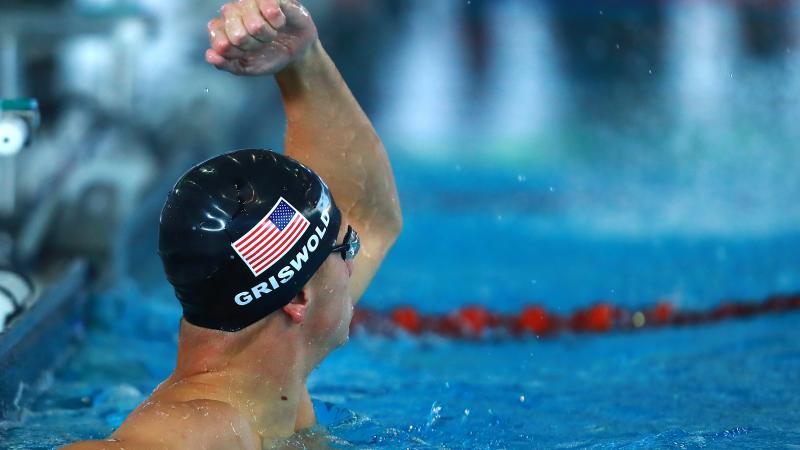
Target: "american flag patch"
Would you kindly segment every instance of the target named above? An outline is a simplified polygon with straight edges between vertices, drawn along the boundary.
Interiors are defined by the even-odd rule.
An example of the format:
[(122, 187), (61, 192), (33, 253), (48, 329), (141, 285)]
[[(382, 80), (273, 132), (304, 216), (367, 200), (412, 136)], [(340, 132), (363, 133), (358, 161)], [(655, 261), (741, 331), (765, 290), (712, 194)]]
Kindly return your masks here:
[(231, 245), (255, 276), (259, 275), (270, 267), (289, 251), (300, 238), (305, 230), (309, 227), (310, 222), (289, 203), (281, 197), (268, 213), (252, 228), (244, 235)]

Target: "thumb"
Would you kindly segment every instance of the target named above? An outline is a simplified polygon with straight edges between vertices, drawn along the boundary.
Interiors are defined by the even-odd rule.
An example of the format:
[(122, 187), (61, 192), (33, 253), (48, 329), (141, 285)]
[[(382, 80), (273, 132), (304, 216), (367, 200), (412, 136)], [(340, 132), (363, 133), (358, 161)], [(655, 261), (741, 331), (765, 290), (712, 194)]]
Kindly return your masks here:
[(310, 14), (306, 8), (296, 0), (280, 0), (280, 7), (286, 18), (286, 24), (293, 27), (303, 28), (307, 26), (311, 18)]

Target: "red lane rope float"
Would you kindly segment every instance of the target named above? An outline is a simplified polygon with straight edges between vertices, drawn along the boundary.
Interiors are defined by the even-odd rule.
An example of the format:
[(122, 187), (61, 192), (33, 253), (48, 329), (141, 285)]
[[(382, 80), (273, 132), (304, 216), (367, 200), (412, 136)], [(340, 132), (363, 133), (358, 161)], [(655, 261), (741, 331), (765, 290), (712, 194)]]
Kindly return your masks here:
[(392, 335), (402, 331), (413, 335), (432, 334), (456, 338), (477, 338), (489, 333), (496, 335), (522, 336), (526, 335), (551, 336), (566, 332), (579, 333), (604, 333), (621, 330), (628, 331), (659, 327), (695, 325), (765, 314), (781, 313), (800, 309), (800, 293), (773, 295), (760, 301), (725, 301), (713, 309), (705, 311), (678, 310), (674, 304), (668, 301), (660, 301), (651, 307), (634, 310), (602, 302), (575, 311), (566, 317), (550, 311), (539, 305), (528, 305), (516, 314), (494, 313), (479, 305), (466, 306), (447, 314), (425, 314), (410, 306), (397, 307), (387, 313), (365, 308), (355, 310), (350, 331), (362, 330), (369, 333)]

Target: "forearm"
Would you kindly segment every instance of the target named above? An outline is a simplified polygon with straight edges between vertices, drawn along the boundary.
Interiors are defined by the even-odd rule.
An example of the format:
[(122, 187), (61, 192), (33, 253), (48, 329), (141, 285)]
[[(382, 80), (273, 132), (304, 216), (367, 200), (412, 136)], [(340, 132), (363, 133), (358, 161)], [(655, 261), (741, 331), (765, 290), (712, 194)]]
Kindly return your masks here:
[(334, 64), (317, 40), (303, 58), (276, 75), (285, 107), (288, 123), (285, 146), (286, 154), (313, 168), (328, 184), (345, 218), (365, 236), (377, 234), (396, 237), (402, 225), (401, 213), (394, 178), (386, 152), (372, 125), (344, 82)]

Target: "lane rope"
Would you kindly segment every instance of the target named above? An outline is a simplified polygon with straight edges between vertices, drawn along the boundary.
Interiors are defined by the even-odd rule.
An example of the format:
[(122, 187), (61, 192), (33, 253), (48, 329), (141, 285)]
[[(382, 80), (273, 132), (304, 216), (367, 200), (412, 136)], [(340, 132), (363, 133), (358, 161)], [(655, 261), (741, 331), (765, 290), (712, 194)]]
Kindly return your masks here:
[(350, 332), (366, 332), (372, 334), (395, 335), (402, 333), (417, 335), (431, 334), (454, 338), (480, 338), (486, 336), (508, 336), (515, 337), (532, 336), (549, 337), (564, 333), (606, 333), (614, 331), (633, 331), (672, 326), (694, 326), (732, 319), (787, 312), (800, 309), (800, 293), (772, 295), (762, 300), (750, 301), (723, 301), (715, 308), (708, 310), (679, 310), (672, 301), (662, 300), (647, 308), (633, 309), (614, 305), (608, 302), (600, 302), (586, 308), (579, 309), (568, 315), (561, 315), (536, 304), (524, 306), (518, 313), (506, 314), (493, 312), (480, 305), (466, 306), (446, 314), (425, 314), (411, 306), (398, 307), (387, 312), (366, 308), (355, 309)]

